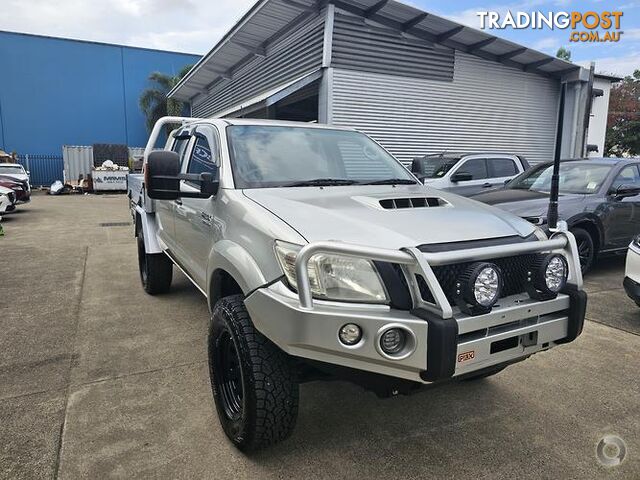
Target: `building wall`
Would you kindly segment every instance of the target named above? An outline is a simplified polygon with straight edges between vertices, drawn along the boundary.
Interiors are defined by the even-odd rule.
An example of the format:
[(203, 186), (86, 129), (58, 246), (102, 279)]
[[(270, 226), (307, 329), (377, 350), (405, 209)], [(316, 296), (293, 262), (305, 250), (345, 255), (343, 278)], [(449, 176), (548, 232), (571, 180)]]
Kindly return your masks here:
[(139, 146), (146, 144), (147, 134), (144, 117), (138, 106), (139, 95), (148, 84), (147, 79), (151, 72), (158, 71), (169, 74), (177, 74), (185, 65), (194, 63), (200, 58), (193, 55), (5, 32), (0, 33), (0, 148), (22, 154), (62, 155), (62, 145), (90, 145), (94, 143), (117, 143)]
[(595, 78), (593, 88), (603, 90), (603, 96), (593, 98), (592, 108), (588, 132), (588, 139), (587, 144), (598, 145), (598, 152), (590, 152), (588, 156), (595, 157), (602, 157), (604, 154), (604, 146), (605, 142), (611, 85), (611, 81), (607, 79)]
[(366, 72), (344, 69), (332, 69), (332, 123), (356, 127), (369, 134), (404, 162), (408, 163), (415, 156), (446, 151), (470, 152), (477, 151), (500, 151), (523, 155), (532, 163), (553, 159), (559, 92), (559, 82), (535, 74), (527, 73), (457, 51), (452, 82)]

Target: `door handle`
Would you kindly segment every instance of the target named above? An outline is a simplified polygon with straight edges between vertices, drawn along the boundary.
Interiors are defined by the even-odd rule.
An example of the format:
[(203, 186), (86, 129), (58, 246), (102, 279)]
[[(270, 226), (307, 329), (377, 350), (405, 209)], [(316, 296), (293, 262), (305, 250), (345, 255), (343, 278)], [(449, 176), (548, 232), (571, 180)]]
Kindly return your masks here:
[(177, 205), (182, 205), (183, 203), (181, 199), (176, 199), (175, 201), (174, 199), (174, 203)]
[(485, 183), (481, 186), (484, 188), (488, 188), (492, 186), (492, 184), (487, 182), (488, 183)]

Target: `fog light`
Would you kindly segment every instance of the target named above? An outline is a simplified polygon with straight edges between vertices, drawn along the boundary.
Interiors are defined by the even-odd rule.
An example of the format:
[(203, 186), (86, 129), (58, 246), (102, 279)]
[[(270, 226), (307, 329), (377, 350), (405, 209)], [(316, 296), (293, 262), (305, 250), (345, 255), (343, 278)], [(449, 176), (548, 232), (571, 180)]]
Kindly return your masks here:
[(463, 311), (475, 315), (489, 312), (500, 296), (503, 285), (503, 281), (501, 272), (498, 266), (492, 263), (482, 262), (476, 262), (469, 266), (459, 278), (457, 283), (456, 302)]
[(352, 323), (348, 323), (341, 327), (339, 331), (339, 338), (342, 343), (349, 346), (352, 346), (356, 344), (361, 340), (362, 336), (362, 332), (361, 328), (357, 325)]
[(399, 353), (404, 347), (406, 343), (406, 333), (402, 330), (398, 328), (390, 328), (381, 335), (380, 342), (380, 347), (384, 353), (391, 355)]
[(557, 294), (566, 284), (568, 273), (568, 266), (564, 256), (557, 254), (549, 254), (544, 256), (539, 256), (534, 265), (535, 279), (535, 288), (545, 294)]

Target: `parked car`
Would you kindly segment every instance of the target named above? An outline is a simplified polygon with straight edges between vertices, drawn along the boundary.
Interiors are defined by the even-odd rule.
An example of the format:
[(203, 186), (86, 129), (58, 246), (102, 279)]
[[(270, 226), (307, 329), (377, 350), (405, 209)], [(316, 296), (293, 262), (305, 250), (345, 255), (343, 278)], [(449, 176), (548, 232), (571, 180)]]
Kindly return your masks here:
[(15, 208), (16, 199), (15, 194), (11, 189), (1, 186), (0, 187), (0, 215), (13, 211)]
[(0, 163), (0, 176), (10, 177), (21, 182), (27, 182), (27, 188), (30, 193), (31, 188), (30, 181), (29, 172), (25, 170), (23, 166), (19, 164), (7, 163)]
[(528, 162), (522, 157), (510, 154), (486, 153), (462, 154), (445, 153), (434, 155), (426, 155), (413, 160), (411, 170), (424, 183), (431, 187), (452, 192), (464, 196), (469, 196), (502, 185), (507, 181), (529, 168)]
[(29, 202), (30, 200), (31, 193), (29, 189), (27, 181), (21, 181), (9, 176), (4, 176), (0, 175), (0, 186), (12, 189), (14, 191), (18, 203), (22, 203)]
[(628, 248), (625, 267), (625, 277), (623, 283), (623, 285), (628, 296), (640, 307), (640, 235), (634, 238)]
[[(586, 304), (578, 258), (570, 232), (560, 232), (550, 240), (541, 229), (518, 217), (453, 194), (423, 186), (399, 161), (367, 136), (351, 129), (301, 123), (243, 119), (182, 119), (167, 116), (156, 123), (145, 150), (144, 175), (128, 175), (129, 198), (137, 242), (141, 284), (149, 295), (169, 291), (174, 263), (206, 297), (212, 313), (208, 341), (209, 372), (218, 416), (228, 438), (241, 450), (256, 450), (287, 437), (297, 422), (299, 382), (338, 377), (351, 380), (384, 396), (408, 393), (425, 384), (486, 377), (536, 353), (574, 340), (582, 330)], [(167, 123), (184, 122), (162, 150), (152, 151)]]
[[(624, 252), (630, 242), (640, 231), (640, 159), (592, 158), (564, 161), (560, 167), (559, 218), (566, 221), (577, 242), (583, 272), (588, 271), (597, 255)], [(546, 217), (552, 170), (552, 163), (543, 163), (518, 176), (501, 188), (473, 196), (473, 199), (495, 206), (524, 218), (534, 224), (546, 229)]]

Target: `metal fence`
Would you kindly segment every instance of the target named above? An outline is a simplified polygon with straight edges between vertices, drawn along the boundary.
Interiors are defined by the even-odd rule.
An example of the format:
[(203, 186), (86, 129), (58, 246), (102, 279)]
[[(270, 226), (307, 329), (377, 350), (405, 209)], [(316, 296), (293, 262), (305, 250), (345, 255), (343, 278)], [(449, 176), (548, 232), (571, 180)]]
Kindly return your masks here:
[(32, 186), (50, 186), (54, 181), (63, 179), (63, 157), (60, 155), (33, 155), (28, 154), (18, 156), (18, 161), (24, 168), (30, 172), (30, 182)]

